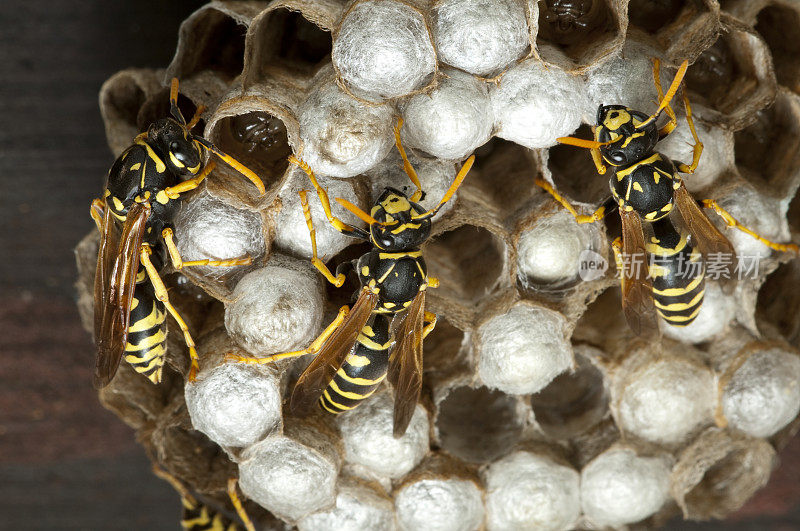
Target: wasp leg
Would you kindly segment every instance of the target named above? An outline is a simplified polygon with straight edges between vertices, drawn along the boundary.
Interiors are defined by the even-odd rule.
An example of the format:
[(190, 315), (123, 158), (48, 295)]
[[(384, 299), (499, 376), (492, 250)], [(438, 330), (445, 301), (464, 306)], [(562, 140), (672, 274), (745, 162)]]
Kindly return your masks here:
[(290, 163), (295, 165), (304, 171), (308, 176), (319, 198), (326, 216), (328, 220), (335, 229), (344, 234), (365, 239), (369, 238), (365, 232), (358, 228), (343, 222), (338, 218), (334, 216), (331, 210), (329, 198), (326, 191), (318, 182), (311, 168), (303, 161), (292, 155), (288, 158)]
[(190, 360), (190, 369), (188, 377), (189, 382), (194, 380), (199, 369), (199, 358), (195, 348), (195, 344), (191, 336), (186, 323), (174, 307), (169, 300), (167, 289), (152, 262), (150, 259), (151, 250), (149, 245), (144, 244), (140, 253), (140, 262), (145, 268), (149, 278), (154, 288), (156, 298), (163, 303), (169, 312), (177, 322), (183, 333), (185, 342), (189, 350)]
[(422, 193), (422, 189), (420, 181), (416, 172), (407, 157), (406, 152), (402, 145), (400, 134), (400, 130), (404, 121), (400, 117), (394, 128), (395, 143), (398, 151), (403, 161), (404, 169), (409, 178), (416, 187), (417, 189), (410, 198), (410, 201), (415, 202), (421, 201)]
[(230, 353), (226, 354), (225, 361), (232, 361), (249, 364), (265, 364), (270, 363), (284, 359), (303, 356), (309, 354), (314, 354), (319, 351), (323, 344), (343, 321), (350, 311), (349, 307), (345, 305), (341, 307), (337, 316), (331, 324), (304, 350), (281, 353), (261, 358), (242, 356)]
[(168, 199), (175, 199), (179, 198), (180, 194), (196, 189), (215, 167), (217, 163), (210, 161), (201, 172), (193, 178), (178, 184), (174, 186), (165, 188), (163, 192)]
[(90, 208), (90, 215), (94, 221), (99, 231), (102, 233), (103, 215), (106, 207), (105, 200), (97, 198), (92, 201)]
[(334, 276), (326, 265), (318, 258), (315, 231), (307, 198), (307, 191), (299, 191), (303, 211), (309, 231), (312, 247), (312, 255), (311, 262), (323, 275), (330, 282), (337, 287), (341, 287), (344, 283), (346, 279), (345, 273), (340, 273)]
[(577, 224), (593, 223), (601, 220), (605, 217), (607, 207), (605, 203), (601, 206), (591, 215), (582, 215), (578, 214), (574, 207), (562, 196), (555, 190), (551, 184), (542, 179), (535, 179), (535, 184), (551, 194), (551, 196), (575, 217)]
[(437, 321), (437, 315), (430, 312), (426, 311), (424, 313), (424, 320), (427, 324), (423, 327), (422, 334), (422, 338), (425, 339), (434, 329), (436, 325)]
[(227, 488), (229, 497), (236, 511), (243, 523), (247, 531), (255, 531), (255, 527), (245, 511), (243, 506), (238, 496), (236, 489), (237, 480), (231, 477), (228, 481)]
[(677, 164), (677, 169), (681, 172), (689, 174), (693, 174), (698, 165), (703, 149), (703, 145), (698, 136), (693, 121), (691, 107), (686, 92), (685, 88), (682, 88), (682, 95), (686, 112), (686, 119), (693, 137), (694, 142), (692, 163), (688, 165), (681, 163)]
[[(660, 140), (666, 137), (674, 130), (677, 125), (677, 118), (672, 108), (667, 104), (664, 109), (669, 117), (669, 121), (658, 131)], [(664, 100), (664, 95), (660, 78), (660, 60), (657, 58), (653, 58), (653, 77), (659, 100), (660, 101)]]
[(186, 266), (215, 266), (224, 267), (242, 265), (248, 265), (252, 262), (252, 258), (248, 256), (243, 258), (239, 258), (220, 260), (205, 259), (189, 261), (184, 261), (181, 256), (174, 242), (174, 234), (172, 228), (165, 228), (162, 232), (162, 236), (166, 244), (168, 252), (170, 256), (172, 264), (175, 269), (179, 270)]
[(714, 200), (707, 199), (702, 201), (702, 205), (706, 208), (713, 209), (725, 222), (729, 226), (737, 229), (749, 235), (769, 247), (777, 251), (798, 253), (800, 250), (796, 244), (782, 244), (773, 242), (763, 237), (740, 223), (729, 213), (725, 210)]
[(437, 288), (440, 286), (440, 282), (438, 278), (430, 276), (428, 276), (427, 279), (427, 287), (433, 288)]

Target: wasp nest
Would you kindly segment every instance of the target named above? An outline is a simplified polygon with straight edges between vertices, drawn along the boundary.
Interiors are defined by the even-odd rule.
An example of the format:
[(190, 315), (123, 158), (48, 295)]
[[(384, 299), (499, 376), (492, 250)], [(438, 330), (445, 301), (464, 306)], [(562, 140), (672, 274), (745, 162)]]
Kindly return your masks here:
[[(125, 70), (108, 79), (99, 96), (110, 148), (117, 154), (153, 120), (167, 114), (168, 78), (179, 76), (183, 113), (205, 104), (204, 135), (260, 175), (268, 189), (262, 196), (222, 163), (184, 204), (174, 223), (177, 245), (185, 258), (252, 255), (252, 264), (225, 268), (185, 268), (164, 277), (198, 344), (201, 371), (194, 383), (183, 383), (189, 360), (177, 326), (169, 321), (167, 365), (161, 385), (153, 385), (124, 364), (99, 399), (133, 428), (153, 459), (204, 498), (224, 506), (226, 479), (238, 475), (251, 517), (264, 529), (560, 529), (658, 525), (678, 513), (689, 519), (723, 518), (743, 504), (770, 476), (777, 451), (795, 431), (800, 407), (800, 264), (719, 223), (741, 256), (754, 258), (745, 275), (731, 285), (708, 279), (701, 313), (688, 328), (662, 327), (661, 338), (651, 342), (633, 335), (624, 324), (610, 246), (616, 223), (579, 225), (533, 183), (536, 176), (551, 182), (586, 214), (609, 194), (586, 151), (555, 142), (564, 135), (589, 137), (598, 104), (622, 103), (649, 113), (656, 109), (651, 57), (662, 58), (665, 85), (680, 62), (688, 58), (687, 92), (705, 149), (696, 173), (685, 180), (696, 199), (715, 198), (739, 220), (769, 239), (788, 242), (800, 232), (800, 73), (794, 36), (800, 31), (800, 8), (783, 1), (449, 0), (279, 0), (208, 3), (184, 22), (175, 58), (165, 71)], [(252, 366), (225, 361), (225, 353), (262, 356), (307, 347), (352, 293), (328, 287), (310, 263), (310, 240), (297, 192), (311, 188), (307, 176), (286, 161), (290, 153), (301, 155), (331, 194), (368, 209), (386, 185), (413, 191), (394, 147), (393, 125), (403, 116), (402, 136), (432, 208), (450, 186), (460, 163), (474, 151), (477, 162), (454, 198), (434, 220), (433, 236), (423, 248), (431, 274), (442, 282), (427, 298), (440, 323), (425, 342), (423, 396), (403, 437), (392, 437), (392, 393), (385, 388), (345, 415), (295, 418), (283, 404), (308, 358)], [(320, 257), (333, 267), (364, 252), (328, 225), (315, 194), (309, 195)], [(97, 236), (91, 233), (78, 247), (80, 310), (89, 326)], [(677, 97), (678, 129), (657, 148), (683, 163), (691, 160), (691, 138)], [(334, 214), (358, 226), (351, 214), (334, 203)], [(609, 270), (578, 267), (592, 260)]]

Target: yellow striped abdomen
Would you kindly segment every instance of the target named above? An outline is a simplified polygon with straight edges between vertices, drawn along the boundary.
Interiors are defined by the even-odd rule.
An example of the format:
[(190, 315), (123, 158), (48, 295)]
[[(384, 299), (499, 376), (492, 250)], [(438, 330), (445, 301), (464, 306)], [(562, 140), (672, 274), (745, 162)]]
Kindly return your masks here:
[(145, 271), (140, 269), (134, 294), (130, 316), (127, 341), (124, 358), (138, 372), (144, 375), (154, 383), (160, 383), (166, 350), (166, 314), (164, 305), (155, 296), (152, 286), (146, 276), (141, 274)]
[(389, 349), (392, 344), (389, 334), (390, 315), (374, 313), (361, 331), (353, 348), (320, 397), (320, 404), (323, 409), (333, 414), (337, 414), (354, 408), (362, 401), (374, 393), (387, 374), (389, 361)]
[(667, 217), (652, 224), (654, 234), (646, 245), (646, 249), (650, 256), (650, 274), (652, 278), (653, 298), (657, 312), (668, 324), (675, 326), (686, 326), (694, 320), (699, 312), (704, 296), (704, 266), (701, 254), (691, 246), (689, 234), (685, 231), (676, 229)]

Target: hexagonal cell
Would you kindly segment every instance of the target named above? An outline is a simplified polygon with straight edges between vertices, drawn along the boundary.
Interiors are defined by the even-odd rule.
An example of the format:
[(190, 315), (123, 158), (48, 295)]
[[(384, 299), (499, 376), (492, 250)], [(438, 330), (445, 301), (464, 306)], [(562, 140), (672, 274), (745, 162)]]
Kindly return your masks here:
[(712, 44), (719, 33), (720, 17), (720, 9), (717, 0), (631, 0), (628, 6), (630, 26), (629, 30), (640, 31), (647, 33), (654, 37), (666, 52), (666, 56), (671, 62), (678, 64), (686, 58), (691, 64), (700, 52)]
[(522, 432), (523, 422), (519, 415), (519, 402), (517, 398), (498, 391), (493, 391), (485, 387), (462, 386), (451, 389), (443, 399), (439, 402), (435, 425), (441, 447), (451, 454), (466, 461), (478, 463), (488, 462), (508, 452), (518, 440)]
[(231, 81), (242, 72), (244, 58), (245, 38), (248, 23), (255, 12), (253, 8), (244, 7), (240, 10), (222, 4), (213, 6), (204, 6), (195, 12), (181, 24), (178, 47), (175, 56), (167, 69), (166, 77), (186, 78), (205, 70), (215, 71), (224, 79)]
[[(531, 396), (531, 404), (537, 423), (546, 434), (557, 439), (566, 439), (581, 433), (598, 423), (607, 413), (609, 400), (604, 386), (603, 375), (585, 356), (576, 353), (576, 370), (558, 375), (544, 390)], [(575, 347), (578, 349), (587, 347)]]
[[(547, 166), (551, 174), (557, 190), (566, 196), (572, 201), (594, 204), (599, 204), (610, 196), (608, 181), (608, 176), (600, 175), (592, 161), (589, 151), (569, 145), (556, 145), (548, 150), (547, 161)], [(569, 136), (588, 139), (594, 138), (589, 125), (583, 125)]]
[(776, 95), (776, 83), (769, 60), (769, 51), (758, 35), (738, 21), (726, 16), (723, 20), (723, 31), (717, 40), (701, 54), (686, 74), (685, 82), (689, 92), (690, 101), (696, 101), (709, 108), (705, 120), (737, 130), (754, 122), (753, 113), (771, 102)]
[(281, 119), (265, 111), (252, 111), (223, 118), (216, 123), (212, 135), (213, 141), (218, 147), (244, 164), (257, 173), (268, 189), (285, 173), (289, 165), (287, 158), (293, 151), (288, 141), (287, 128)]
[(303, 77), (310, 77), (330, 56), (332, 47), (331, 26), (341, 8), (338, 2), (328, 1), (310, 3), (290, 0), (278, 3), (274, 3), (255, 18), (247, 35), (246, 46), (246, 62), (242, 85), (246, 87), (282, 72), (288, 72)]
[(129, 69), (116, 73), (103, 84), (100, 91), (99, 103), (105, 126), (107, 139), (110, 148), (115, 155), (119, 154), (132, 143), (134, 137), (141, 132), (137, 119), (140, 110), (148, 98), (161, 88), (160, 76), (154, 70), (136, 69)]
[[(146, 131), (150, 124), (160, 119), (170, 117), (170, 88), (164, 87), (149, 96), (140, 107), (136, 117), (136, 127), (139, 132)], [(184, 118), (188, 121), (193, 117), (198, 105), (181, 91), (178, 96), (178, 106)], [(194, 134), (203, 131), (206, 122), (201, 119), (193, 130)], [(131, 137), (128, 144), (132, 143), (133, 137)]]
[(716, 428), (709, 428), (682, 452), (673, 468), (671, 492), (683, 512), (684, 518), (703, 520), (712, 518), (721, 519), (738, 509), (759, 489), (766, 484), (775, 461), (775, 451), (767, 441)]
[(800, 98), (794, 93), (780, 89), (773, 105), (754, 113), (755, 122), (734, 134), (736, 164), (750, 181), (752, 176), (767, 181), (782, 197), (792, 191), (800, 178)]
[(538, 0), (539, 12), (537, 44), (548, 43), (557, 45), (571, 59), (578, 64), (577, 70), (582, 70), (621, 47), (624, 39), (626, 27), (619, 5), (608, 0)]
[(503, 219), (515, 219), (523, 210), (527, 211), (529, 203), (536, 192), (533, 177), (537, 171), (537, 165), (531, 151), (516, 143), (495, 137), (486, 144), (475, 151), (476, 158), (474, 165), (464, 184), (465, 189), (473, 188), (478, 191), (480, 196), (498, 207)]
[(439, 278), (441, 283), (436, 295), (457, 299), (466, 302), (475, 302), (491, 292), (497, 286), (504, 268), (506, 247), (502, 240), (485, 228), (473, 225), (463, 225), (457, 228), (440, 234), (426, 244), (424, 250), (429, 275)]
[(679, 14), (687, 2), (684, 0), (631, 0), (628, 5), (629, 24), (650, 33), (655, 33), (663, 27), (668, 25), (677, 18)]
[(776, 328), (779, 334), (792, 344), (800, 344), (800, 319), (796, 319), (800, 312), (800, 298), (795, 290), (787, 290), (787, 287), (800, 285), (800, 261), (792, 260), (781, 265), (771, 274), (767, 278), (759, 290), (756, 309), (756, 315), (759, 321), (765, 321)]
[(800, 52), (800, 44), (796, 39), (787, 37), (797, 35), (800, 30), (800, 11), (796, 4), (788, 3), (781, 5), (776, 2), (766, 7), (758, 13), (755, 29), (766, 42), (771, 52), (778, 82), (782, 85), (794, 91), (800, 91), (800, 64), (798, 64), (797, 57)]

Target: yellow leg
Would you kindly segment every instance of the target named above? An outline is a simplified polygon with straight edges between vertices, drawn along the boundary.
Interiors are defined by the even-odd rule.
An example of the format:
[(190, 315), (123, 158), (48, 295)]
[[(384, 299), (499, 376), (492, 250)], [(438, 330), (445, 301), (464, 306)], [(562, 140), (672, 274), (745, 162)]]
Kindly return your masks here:
[(98, 230), (102, 235), (103, 228), (102, 228), (104, 213), (106, 206), (104, 200), (97, 198), (92, 201), (90, 208), (90, 215), (96, 224)]
[(440, 282), (438, 278), (430, 276), (428, 276), (427, 279), (427, 286), (431, 288), (438, 288), (440, 284)]
[(189, 382), (194, 381), (199, 370), (199, 359), (194, 342), (190, 334), (186, 323), (171, 303), (170, 303), (167, 289), (150, 259), (150, 255), (152, 251), (148, 245), (143, 245), (140, 255), (140, 262), (145, 268), (149, 278), (153, 286), (156, 298), (163, 303), (178, 324), (183, 333), (185, 342), (189, 350), (190, 360), (190, 369), (188, 377)]
[(574, 207), (553, 188), (551, 184), (544, 180), (536, 178), (534, 183), (552, 195), (551, 196), (575, 217), (577, 224), (593, 223), (602, 220), (605, 214), (605, 205), (600, 207), (591, 215), (584, 215), (578, 214)]
[(336, 318), (317, 338), (309, 347), (303, 350), (282, 353), (260, 358), (242, 356), (230, 353), (226, 354), (225, 360), (249, 364), (265, 364), (270, 363), (284, 359), (303, 356), (309, 354), (313, 354), (319, 351), (323, 344), (343, 321), (349, 312), (349, 306), (342, 306)]
[(329, 198), (326, 191), (318, 182), (313, 172), (305, 162), (292, 155), (288, 158), (290, 163), (296, 165), (307, 174), (319, 198), (326, 216), (328, 220), (337, 230), (346, 234), (357, 232), (356, 228), (343, 222), (332, 214)]
[(236, 489), (237, 480), (231, 477), (228, 481), (228, 494), (236, 511), (243, 523), (247, 531), (255, 531), (255, 527), (245, 511), (243, 506), (238, 496)]
[(191, 495), (186, 487), (175, 477), (156, 465), (152, 465), (153, 474), (166, 481), (181, 495), (183, 503), (191, 508), (195, 508), (197, 505), (197, 500)]
[(800, 249), (796, 244), (782, 244), (773, 242), (761, 236), (750, 229), (744, 226), (735, 219), (732, 215), (722, 208), (719, 205), (715, 200), (707, 199), (702, 201), (703, 206), (714, 210), (725, 222), (729, 226), (737, 229), (751, 236), (762, 243), (775, 250), (785, 252), (791, 252), (798, 253)]
[[(660, 139), (665, 137), (674, 130), (677, 125), (677, 118), (672, 108), (667, 104), (664, 109), (670, 119), (663, 127), (659, 129), (659, 137)], [(660, 78), (660, 60), (657, 58), (653, 58), (653, 77), (658, 96), (659, 101), (664, 100), (664, 95)]]
[(422, 332), (422, 336), (423, 340), (433, 331), (436, 325), (437, 321), (437, 316), (431, 312), (425, 311), (424, 314), (424, 319), (427, 323), (423, 328)]
[(179, 198), (180, 194), (196, 189), (215, 167), (217, 163), (210, 161), (199, 174), (193, 178), (186, 181), (182, 182), (177, 185), (163, 189), (165, 194), (169, 199), (175, 199)]
[(394, 128), (395, 141), (398, 151), (402, 158), (404, 166), (404, 169), (410, 179), (417, 189), (409, 199), (413, 202), (418, 202), (422, 195), (422, 190), (420, 181), (416, 172), (407, 157), (405, 150), (402, 145), (401, 141), (400, 132), (403, 122), (402, 118), (400, 118)]
[(686, 112), (686, 119), (694, 140), (693, 151), (693, 157), (692, 162), (689, 166), (680, 162), (677, 166), (678, 170), (684, 173), (692, 174), (698, 166), (699, 160), (703, 150), (703, 145), (698, 136), (693, 121), (691, 107), (684, 87), (682, 90), (682, 95)]
[(343, 273), (335, 277), (324, 263), (318, 258), (316, 241), (314, 228), (306, 191), (299, 191), (303, 211), (309, 231), (312, 247), (312, 255), (311, 262), (323, 275), (327, 280), (337, 287), (340, 287), (344, 284), (346, 277)]
[(599, 148), (590, 148), (590, 152), (594, 163), (599, 174), (602, 175), (606, 174), (607, 168), (602, 160), (602, 156)]
[(248, 256), (243, 258), (239, 258), (222, 260), (217, 260), (205, 259), (189, 261), (185, 261), (182, 259), (174, 241), (174, 234), (172, 228), (165, 228), (162, 232), (162, 236), (166, 244), (168, 252), (170, 256), (172, 264), (175, 268), (179, 270), (186, 266), (215, 266), (224, 267), (242, 265), (247, 265), (252, 262), (252, 258)]

